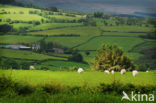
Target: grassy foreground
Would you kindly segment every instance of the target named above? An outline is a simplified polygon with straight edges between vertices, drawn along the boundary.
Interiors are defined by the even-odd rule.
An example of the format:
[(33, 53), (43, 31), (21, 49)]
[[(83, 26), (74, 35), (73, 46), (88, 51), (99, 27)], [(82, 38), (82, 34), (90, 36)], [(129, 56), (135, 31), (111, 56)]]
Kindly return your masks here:
[(86, 71), (81, 74), (79, 74), (75, 71), (48, 71), (36, 70), (32, 71), (28, 70), (12, 70), (14, 71), (8, 70), (0, 70), (0, 75), (5, 74), (6, 76), (10, 76), (16, 81), (25, 82), (32, 85), (44, 84), (48, 82), (53, 82), (64, 85), (73, 86), (81, 86), (85, 84), (86, 83), (90, 86), (96, 86), (100, 84), (101, 83), (109, 84), (115, 81), (118, 81), (122, 83), (122, 84), (126, 84), (131, 83), (135, 85), (156, 85), (156, 73), (154, 72), (147, 72), (149, 73), (143, 72), (139, 72), (138, 76), (137, 77), (133, 77), (131, 72), (127, 72), (125, 75), (121, 75), (119, 72), (115, 72), (115, 74), (114, 75), (110, 74), (108, 75), (103, 72), (96, 72)]
[[(0, 103), (122, 103), (120, 102), (126, 103), (130, 103), (127, 100), (121, 101), (122, 95), (123, 97), (122, 92), (123, 90), (127, 92), (128, 94), (132, 91), (138, 92), (139, 91), (142, 93), (151, 93), (156, 94), (155, 79), (156, 72), (151, 72), (147, 73), (139, 72), (139, 74), (136, 78), (132, 77), (131, 73), (129, 72), (122, 76), (118, 73), (115, 73), (114, 77), (112, 74), (108, 75), (107, 75), (102, 72), (85, 72), (81, 74), (76, 73), (78, 72), (56, 71), (57, 72), (49, 71), (42, 71), (36, 70), (32, 71), (26, 70), (0, 70)], [(113, 83), (110, 83), (115, 76), (116, 80), (120, 80), (120, 82), (117, 81)]]

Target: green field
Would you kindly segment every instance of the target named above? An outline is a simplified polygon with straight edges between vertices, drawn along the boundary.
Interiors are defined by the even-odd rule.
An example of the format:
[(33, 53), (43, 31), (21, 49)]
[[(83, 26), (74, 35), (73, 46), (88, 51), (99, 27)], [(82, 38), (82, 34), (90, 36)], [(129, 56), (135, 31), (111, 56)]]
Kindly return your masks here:
[(79, 75), (76, 71), (74, 72), (58, 71), (52, 72), (54, 71), (44, 71), (36, 70), (32, 71), (28, 70), (12, 70), (14, 71), (6, 70), (0, 70), (2, 76), (3, 72), (4, 73), (9, 76), (10, 75), (14, 80), (22, 82), (25, 82), (32, 85), (43, 84), (49, 82), (60, 83), (58, 84), (73, 86), (81, 86), (85, 84), (83, 83), (87, 83), (91, 86), (96, 86), (100, 84), (98, 83), (102, 83), (109, 84), (113, 82), (115, 77), (115, 80), (119, 81), (124, 84), (131, 83), (137, 85), (156, 85), (155, 79), (156, 80), (155, 76), (156, 76), (155, 72), (148, 72), (150, 73), (143, 72), (139, 72), (138, 76), (134, 77), (132, 76), (132, 72), (128, 72), (124, 75), (122, 75), (118, 72), (114, 72), (116, 73), (114, 75), (110, 74), (108, 75), (103, 72), (98, 72), (84, 71), (84, 73), (80, 74)]
[(41, 67), (46, 67), (50, 69), (48, 70), (71, 70), (72, 72), (72, 69), (82, 67), (80, 68), (89, 69), (90, 67), (88, 64), (80, 63), (69, 61), (45, 61), (47, 62), (43, 62), (39, 65), (34, 66), (39, 69)]
[(106, 31), (110, 31), (123, 32), (150, 32), (154, 30), (150, 27), (144, 27), (132, 26), (128, 26), (124, 25), (122, 26), (103, 26), (99, 27), (102, 29), (100, 30)]
[(28, 43), (26, 44), (34, 43), (42, 39), (44, 37), (27, 36), (23, 36), (13, 35), (2, 35), (4, 36), (0, 36), (0, 43), (3, 44), (19, 44), (26, 43), (24, 44)]
[(35, 35), (62, 35), (60, 34), (69, 35), (71, 34), (76, 35), (80, 35), (93, 36), (101, 34), (100, 33), (99, 29), (96, 27), (87, 26), (83, 26), (81, 27), (77, 27), (65, 28), (50, 30), (40, 31), (34, 32), (30, 32), (30, 34)]
[(128, 51), (129, 50), (134, 46), (140, 43), (144, 42), (144, 40), (140, 38), (134, 37), (112, 37), (114, 36), (110, 37), (106, 37), (103, 36), (99, 37), (98, 37), (90, 41), (83, 45), (78, 47), (79, 50), (96, 50), (100, 48), (101, 44), (117, 45), (122, 49), (125, 51)]
[(28, 30), (42, 30), (53, 29), (58, 28), (69, 27), (76, 26), (80, 26), (83, 24), (79, 23), (44, 23), (46, 24), (42, 24), (31, 28)]
[(61, 60), (66, 60), (66, 59), (58, 57), (50, 56), (42, 54), (32, 52), (32, 51), (17, 50), (4, 49), (0, 49), (0, 56), (6, 57), (9, 58), (21, 59), (25, 59), (30, 60), (28, 59), (33, 60), (44, 60), (48, 59)]

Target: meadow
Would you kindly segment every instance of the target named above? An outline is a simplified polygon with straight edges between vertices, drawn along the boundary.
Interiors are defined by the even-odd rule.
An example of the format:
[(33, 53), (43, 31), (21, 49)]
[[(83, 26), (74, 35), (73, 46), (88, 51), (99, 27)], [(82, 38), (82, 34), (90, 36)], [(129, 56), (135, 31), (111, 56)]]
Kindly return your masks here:
[(42, 37), (28, 36), (12, 35), (2, 35), (4, 36), (0, 36), (0, 43), (3, 44), (27, 44), (34, 43), (44, 38)]
[[(155, 71), (145, 72), (139, 72), (139, 74), (137, 77), (133, 77), (131, 73), (132, 72), (128, 72), (124, 75), (122, 75), (118, 72), (114, 72), (116, 73), (114, 75), (110, 74), (109, 75), (102, 72), (89, 71), (85, 70), (86, 71), (80, 74), (79, 74), (75, 71), (71, 72), (71, 71), (54, 71), (32, 70), (34, 71), (26, 70), (0, 70), (0, 83), (2, 89), (0, 93), (0, 102), (9, 103), (29, 103), (63, 103), (61, 102), (73, 103), (121, 103), (122, 93), (123, 90), (129, 93), (133, 90), (137, 92), (138, 90), (142, 93), (153, 93), (155, 96), (155, 90), (156, 90), (155, 86), (156, 84), (155, 79), (155, 75), (156, 75)], [(125, 100), (124, 103), (129, 103), (129, 101)], [(8, 88), (3, 87), (4, 83)]]
[(82, 26), (82, 24), (80, 23), (47, 23), (39, 25), (38, 25), (31, 28), (28, 30), (44, 30), (53, 29), (60, 28), (69, 27), (78, 26)]
[(72, 71), (80, 67), (85, 68), (83, 69), (88, 69), (89, 71), (90, 66), (86, 63), (80, 63), (69, 61), (67, 61), (63, 60), (65, 61), (61, 60), (63, 61), (55, 60), (50, 60), (52, 61), (48, 60), (50, 61), (41, 62), (39, 65), (35, 65), (36, 70), (37, 69), (41, 69), (39, 68), (42, 67), (42, 66), (48, 68), (50, 70), (54, 71), (61, 70), (59, 71), (63, 70), (67, 70)]
[[(2, 74), (5, 74), (7, 76), (11, 76), (13, 80), (23, 82), (25, 82), (31, 85), (45, 84), (48, 83), (52, 82), (53, 83), (60, 84), (68, 86), (82, 86), (86, 83), (90, 86), (94, 86), (92, 87), (99, 85), (100, 83), (109, 84), (113, 83), (115, 81), (113, 80), (118, 81), (123, 84), (127, 84), (130, 83), (136, 85), (156, 85), (156, 81), (155, 83), (156, 77), (155, 79), (156, 73), (151, 71), (152, 72), (145, 73), (147, 72), (139, 72), (138, 76), (134, 77), (132, 76), (132, 72), (128, 72), (124, 75), (121, 75), (120, 72), (115, 72), (115, 74), (114, 75), (110, 74), (108, 75), (103, 72), (87, 71), (86, 70), (81, 74), (79, 74), (75, 71), (50, 71), (36, 70), (32, 71), (28, 70), (0, 70), (2, 76)], [(55, 62), (54, 63), (55, 65)]]
[(100, 33), (100, 32), (98, 28), (96, 27), (87, 26), (83, 26), (81, 27), (77, 27), (63, 28), (51, 30), (39, 31), (35, 32), (31, 32), (28, 34), (37, 35), (50, 35), (48, 36), (55, 35), (63, 35), (61, 34), (66, 35), (71, 35), (69, 34), (78, 35), (84, 35), (88, 36), (93, 35), (93, 36), (101, 34)]
[(48, 59), (61, 60), (67, 60), (65, 58), (50, 56), (46, 55), (32, 52), (32, 51), (17, 50), (4, 49), (0, 49), (0, 56), (7, 57), (7, 58), (20, 59), (35, 60), (44, 60)]

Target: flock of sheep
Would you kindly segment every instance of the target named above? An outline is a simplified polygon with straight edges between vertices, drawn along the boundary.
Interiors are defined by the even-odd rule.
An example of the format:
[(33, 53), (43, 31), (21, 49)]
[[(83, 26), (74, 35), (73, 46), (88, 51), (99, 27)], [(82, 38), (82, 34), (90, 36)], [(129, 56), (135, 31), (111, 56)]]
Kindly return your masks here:
[[(132, 74), (135, 78), (138, 74), (138, 71), (137, 70), (133, 70), (132, 73)], [(127, 72), (125, 71), (127, 70), (123, 69), (120, 71), (121, 75), (123, 75)], [(84, 71), (82, 68), (79, 68), (77, 72), (80, 74), (81, 73)], [(105, 70), (106, 75), (107, 74), (110, 74), (109, 70)], [(111, 73), (114, 74), (116, 72), (113, 70), (111, 70)], [(148, 72), (150, 71), (145, 71)]]
[[(138, 75), (138, 71), (137, 70), (134, 70), (133, 69), (132, 74), (134, 77)], [(126, 73), (126, 69), (121, 69), (121, 72), (120, 70), (121, 75), (124, 75)], [(79, 74), (83, 72), (84, 70), (81, 68), (80, 67), (77, 71)], [(34, 66), (30, 66), (29, 70), (35, 70)], [(109, 70), (105, 70), (105, 72), (106, 74), (110, 74)], [(116, 72), (113, 70), (111, 70), (111, 73), (114, 74)], [(150, 71), (145, 71), (148, 72)]]

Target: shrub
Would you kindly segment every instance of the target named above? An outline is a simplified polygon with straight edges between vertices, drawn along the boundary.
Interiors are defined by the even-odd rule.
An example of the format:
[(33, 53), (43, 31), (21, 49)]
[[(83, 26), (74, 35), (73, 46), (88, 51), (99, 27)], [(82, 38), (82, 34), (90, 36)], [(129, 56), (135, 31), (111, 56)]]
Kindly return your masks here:
[(68, 61), (83, 62), (83, 56), (79, 53), (75, 52), (77, 53), (73, 53), (72, 56), (68, 57)]
[(59, 93), (61, 91), (61, 87), (60, 84), (55, 84), (51, 82), (52, 83), (46, 84), (43, 86), (42, 87), (43, 91), (48, 92), (46, 93), (54, 94)]
[(91, 65), (93, 68), (93, 70), (102, 70), (102, 71), (110, 69), (108, 70), (110, 70), (114, 69), (119, 71), (123, 68), (130, 70), (134, 69), (134, 65), (131, 60), (127, 57), (121, 49), (116, 46), (102, 45), (102, 47), (97, 51), (97, 55), (95, 56), (93, 64), (92, 62)]
[(11, 31), (13, 27), (12, 26), (7, 24), (2, 24), (4, 25), (0, 25), (0, 32), (4, 32), (5, 33)]

